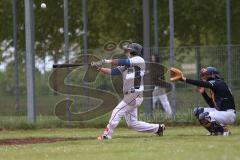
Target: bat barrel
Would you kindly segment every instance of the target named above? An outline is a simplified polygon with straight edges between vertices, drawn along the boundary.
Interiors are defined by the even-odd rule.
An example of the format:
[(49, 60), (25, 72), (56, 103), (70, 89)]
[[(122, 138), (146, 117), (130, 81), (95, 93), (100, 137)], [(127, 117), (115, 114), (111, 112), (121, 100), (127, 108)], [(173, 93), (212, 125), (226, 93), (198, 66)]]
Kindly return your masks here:
[(84, 65), (82, 64), (53, 64), (53, 68), (63, 68), (74, 67)]

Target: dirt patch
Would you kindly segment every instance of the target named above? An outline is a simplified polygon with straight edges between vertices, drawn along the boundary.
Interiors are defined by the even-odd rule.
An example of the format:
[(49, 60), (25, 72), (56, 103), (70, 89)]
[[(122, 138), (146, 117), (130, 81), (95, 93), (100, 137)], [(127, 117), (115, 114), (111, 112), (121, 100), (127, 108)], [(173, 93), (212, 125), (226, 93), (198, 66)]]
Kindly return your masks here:
[(22, 145), (29, 144), (44, 143), (50, 143), (64, 141), (72, 141), (79, 140), (79, 138), (20, 138), (16, 139), (0, 139), (0, 146), (3, 145)]

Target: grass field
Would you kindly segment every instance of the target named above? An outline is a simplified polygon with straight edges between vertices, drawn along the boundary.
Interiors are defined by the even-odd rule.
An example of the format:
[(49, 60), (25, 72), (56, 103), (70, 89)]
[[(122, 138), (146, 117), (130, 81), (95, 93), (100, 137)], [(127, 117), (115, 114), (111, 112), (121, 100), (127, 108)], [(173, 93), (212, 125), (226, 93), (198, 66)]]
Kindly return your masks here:
[(0, 145), (0, 159), (11, 160), (13, 159), (24, 160), (28, 159), (35, 160), (51, 159), (56, 160), (69, 160), (73, 159), (84, 160), (98, 160), (102, 159), (106, 160), (131, 159), (143, 160), (147, 159), (168, 160), (188, 160), (193, 159), (204, 160), (208, 159), (215, 160), (236, 160), (240, 159), (240, 127), (235, 127), (230, 128), (233, 133), (230, 137), (214, 136), (206, 136), (206, 131), (201, 127), (181, 127), (167, 128), (166, 136), (160, 137), (147, 133), (139, 133), (128, 129), (122, 128), (116, 129), (113, 139), (105, 141), (97, 141), (96, 138), (102, 131), (102, 129), (53, 129), (31, 130), (1, 131), (0, 134), (0, 140), (16, 138), (37, 137), (45, 138), (64, 137), (73, 137), (78, 138), (78, 140), (61, 142), (20, 145)]

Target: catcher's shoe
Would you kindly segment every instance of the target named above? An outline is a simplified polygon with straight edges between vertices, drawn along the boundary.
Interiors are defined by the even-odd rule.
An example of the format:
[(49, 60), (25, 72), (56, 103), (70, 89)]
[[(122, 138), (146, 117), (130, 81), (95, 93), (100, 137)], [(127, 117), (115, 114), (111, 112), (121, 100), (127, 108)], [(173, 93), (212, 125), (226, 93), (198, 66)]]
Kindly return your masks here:
[(97, 140), (107, 140), (112, 139), (112, 137), (108, 135), (102, 134), (104, 135), (100, 135), (98, 138), (97, 136)]
[(159, 124), (159, 128), (157, 132), (155, 133), (159, 136), (164, 136), (165, 129), (165, 125), (163, 124)]
[(224, 128), (224, 132), (222, 134), (223, 136), (227, 136), (231, 135), (231, 133), (227, 126), (222, 127)]
[(211, 132), (207, 135), (214, 136), (230, 136), (231, 134), (231, 133), (227, 126), (223, 126), (224, 131), (222, 132)]

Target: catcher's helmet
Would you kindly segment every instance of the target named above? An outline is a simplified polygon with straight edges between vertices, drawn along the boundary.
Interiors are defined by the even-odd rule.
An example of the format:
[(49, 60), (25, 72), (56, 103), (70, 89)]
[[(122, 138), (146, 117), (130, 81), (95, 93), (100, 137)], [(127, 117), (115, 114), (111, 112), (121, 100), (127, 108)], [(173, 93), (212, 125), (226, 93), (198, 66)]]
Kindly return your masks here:
[(201, 77), (206, 76), (212, 76), (212, 75), (216, 78), (220, 78), (220, 76), (218, 70), (214, 67), (208, 66), (210, 67), (204, 68), (202, 68), (200, 73), (201, 75), (200, 74)]
[(131, 51), (129, 52), (133, 55), (141, 55), (142, 53), (143, 48), (140, 44), (136, 43), (130, 43), (132, 44), (128, 44), (128, 45), (123, 47), (124, 50)]
[(210, 74), (219, 74), (219, 73), (215, 67), (210, 67), (212, 66), (205, 68), (207, 69), (207, 73)]

